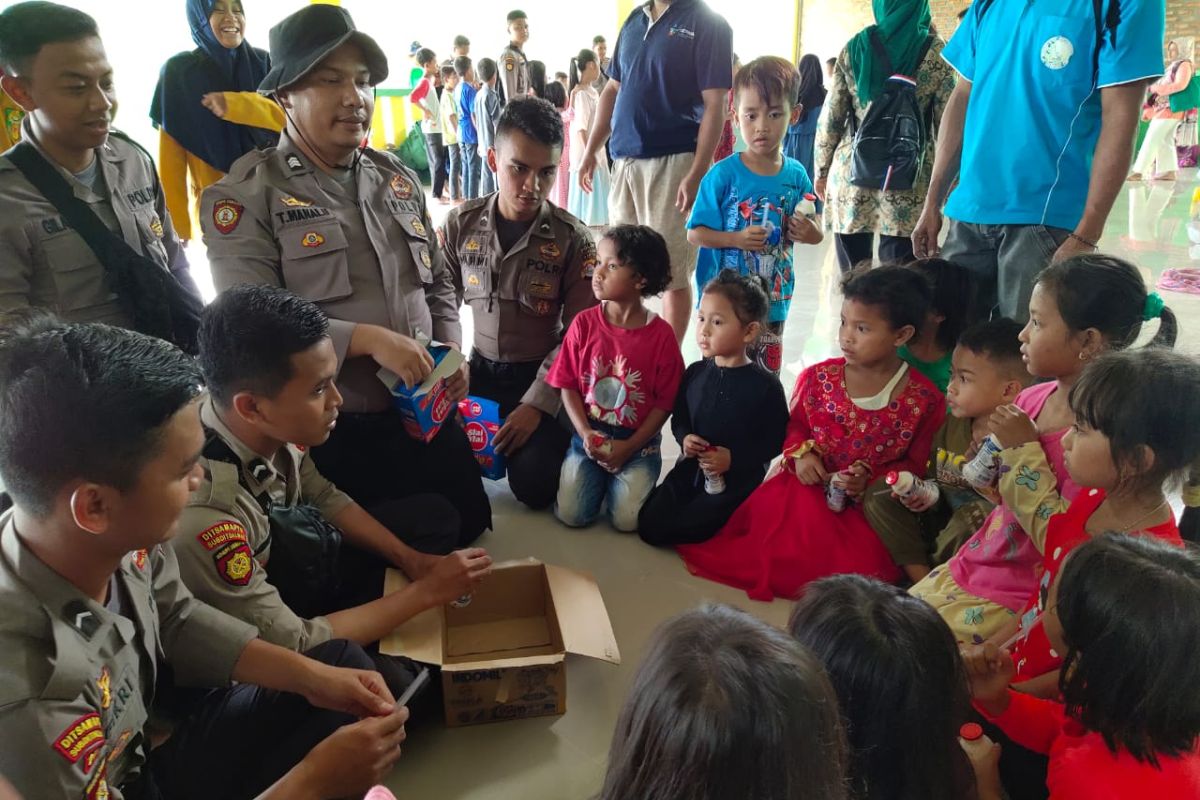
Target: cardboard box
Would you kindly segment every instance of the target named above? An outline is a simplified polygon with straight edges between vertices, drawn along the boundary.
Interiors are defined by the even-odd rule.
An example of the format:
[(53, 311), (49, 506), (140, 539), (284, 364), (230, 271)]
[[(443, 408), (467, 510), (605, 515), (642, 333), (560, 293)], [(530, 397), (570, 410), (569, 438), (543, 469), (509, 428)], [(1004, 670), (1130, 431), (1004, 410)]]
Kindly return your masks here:
[[(529, 559), (496, 565), (465, 607), (442, 606), (418, 615), (380, 642), (380, 652), (440, 666), (444, 693), (446, 725), (452, 727), (566, 713), (567, 693), (565, 662), (568, 653), (620, 664), (620, 654), (599, 587), (591, 575)], [(389, 570), (385, 584), (385, 594), (403, 587), (408, 581), (399, 571)]]
[(431, 345), (428, 349), (435, 362), (435, 367), (431, 374), (418, 386), (408, 390), (399, 377), (386, 368), (379, 370), (377, 376), (392, 394), (394, 407), (403, 416), (405, 430), (413, 438), (427, 443), (435, 437), (443, 424), (455, 408), (446, 389), (446, 380), (460, 369), (465, 360), (463, 354), (452, 348), (442, 345)]
[(493, 443), (496, 435), (503, 423), (498, 402), (484, 398), (469, 396), (460, 402), (459, 409), (463, 419), (464, 429), (476, 459), (484, 476), (493, 480), (501, 480), (506, 474), (506, 456), (496, 452)]

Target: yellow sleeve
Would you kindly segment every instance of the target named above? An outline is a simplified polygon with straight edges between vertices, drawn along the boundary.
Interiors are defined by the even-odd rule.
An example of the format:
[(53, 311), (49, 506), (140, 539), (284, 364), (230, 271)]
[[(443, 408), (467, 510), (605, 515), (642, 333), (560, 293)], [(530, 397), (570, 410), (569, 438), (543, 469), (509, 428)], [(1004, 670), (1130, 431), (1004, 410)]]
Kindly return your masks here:
[(187, 151), (164, 130), (160, 129), (158, 168), (167, 209), (179, 240), (186, 242), (192, 238), (190, 207), (190, 196), (188, 181)]
[(1050, 518), (1056, 514), (1064, 512), (1069, 504), (1059, 493), (1057, 479), (1039, 442), (1030, 442), (1017, 447), (1004, 450), (1000, 453), (1001, 470), (998, 490), (1006, 505), (1016, 518), (1035, 545), (1039, 553), (1043, 552)]
[(227, 111), (224, 119), (229, 122), (279, 132), (285, 127), (286, 118), (282, 108), (274, 101), (256, 92), (225, 92), (223, 95), (227, 105)]

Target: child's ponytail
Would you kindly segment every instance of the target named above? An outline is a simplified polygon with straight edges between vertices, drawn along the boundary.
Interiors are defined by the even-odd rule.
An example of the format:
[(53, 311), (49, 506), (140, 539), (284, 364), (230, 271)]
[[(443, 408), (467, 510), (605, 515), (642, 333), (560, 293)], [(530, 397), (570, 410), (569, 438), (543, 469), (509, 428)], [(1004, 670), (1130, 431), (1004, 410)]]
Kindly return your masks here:
[(1085, 254), (1066, 259), (1045, 269), (1038, 277), (1037, 284), (1052, 293), (1060, 314), (1069, 328), (1075, 331), (1094, 329), (1100, 332), (1113, 350), (1128, 349), (1141, 333), (1143, 323), (1155, 319), (1160, 321), (1159, 329), (1150, 345), (1169, 348), (1174, 346), (1178, 332), (1177, 318), (1156, 293), (1148, 292), (1141, 274), (1133, 264), (1118, 257), (1102, 254)]
[(580, 77), (587, 64), (593, 62), (599, 62), (595, 52), (585, 48), (580, 50), (578, 54), (571, 59), (569, 74), (569, 92), (572, 94), (580, 82)]

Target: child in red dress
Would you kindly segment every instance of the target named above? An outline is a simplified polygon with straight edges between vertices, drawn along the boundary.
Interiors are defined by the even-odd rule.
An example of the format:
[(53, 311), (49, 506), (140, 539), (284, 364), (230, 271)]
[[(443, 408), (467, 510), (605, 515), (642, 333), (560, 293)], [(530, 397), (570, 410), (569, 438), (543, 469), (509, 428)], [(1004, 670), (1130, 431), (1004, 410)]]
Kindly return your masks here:
[[(844, 281), (839, 343), (844, 356), (812, 366), (799, 376), (793, 396), (782, 470), (755, 491), (714, 538), (702, 544), (682, 546), (677, 549), (693, 574), (746, 590), (751, 599), (795, 598), (810, 581), (832, 574), (852, 572), (892, 581), (901, 573), (863, 515), (859, 505), (871, 477), (893, 470), (924, 471), (933, 437), (945, 416), (945, 400), (935, 385), (900, 359), (896, 350), (912, 338), (930, 305), (930, 288), (916, 271), (891, 266), (850, 273)], [(831, 510), (825, 495), (830, 484), (844, 490), (851, 503), (841, 513)]]

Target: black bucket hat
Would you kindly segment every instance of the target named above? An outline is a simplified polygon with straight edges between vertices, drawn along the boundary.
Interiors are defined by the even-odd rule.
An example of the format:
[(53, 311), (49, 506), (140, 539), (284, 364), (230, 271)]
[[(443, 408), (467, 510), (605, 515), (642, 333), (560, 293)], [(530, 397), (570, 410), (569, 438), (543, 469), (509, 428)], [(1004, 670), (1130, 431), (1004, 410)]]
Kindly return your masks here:
[(357, 30), (349, 13), (343, 8), (326, 4), (312, 4), (294, 13), (272, 27), (269, 34), (270, 54), (272, 68), (258, 87), (258, 93), (270, 95), (293, 84), (305, 76), (333, 51), (347, 42), (353, 42), (361, 48), (369, 70), (371, 85), (377, 85), (385, 80), (388, 74), (387, 57), (372, 38)]

